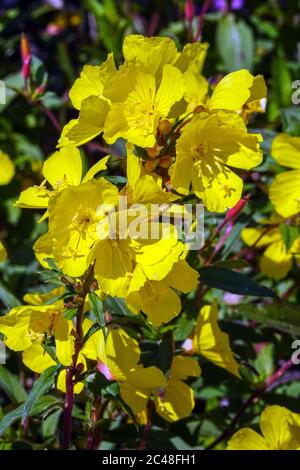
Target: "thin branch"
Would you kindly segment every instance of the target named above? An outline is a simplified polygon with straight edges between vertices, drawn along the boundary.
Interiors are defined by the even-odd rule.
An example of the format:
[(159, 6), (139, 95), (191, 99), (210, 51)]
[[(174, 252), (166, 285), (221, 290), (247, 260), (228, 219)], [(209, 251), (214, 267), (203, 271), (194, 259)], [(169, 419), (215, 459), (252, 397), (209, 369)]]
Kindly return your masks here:
[(233, 418), (228, 426), (223, 432), (206, 450), (210, 450), (214, 448), (224, 440), (229, 438), (234, 433), (236, 425), (237, 425), (240, 419), (248, 408), (254, 404), (260, 397), (263, 392), (266, 392), (273, 388), (279, 380), (293, 365), (292, 360), (290, 359), (286, 362), (265, 381), (264, 385), (256, 389), (252, 394), (245, 402)]
[(212, 3), (212, 0), (206, 0), (203, 5), (201, 12), (199, 16), (199, 19), (197, 31), (194, 37), (193, 42), (195, 42), (200, 41), (200, 40), (202, 36), (204, 21), (205, 15), (209, 9)]

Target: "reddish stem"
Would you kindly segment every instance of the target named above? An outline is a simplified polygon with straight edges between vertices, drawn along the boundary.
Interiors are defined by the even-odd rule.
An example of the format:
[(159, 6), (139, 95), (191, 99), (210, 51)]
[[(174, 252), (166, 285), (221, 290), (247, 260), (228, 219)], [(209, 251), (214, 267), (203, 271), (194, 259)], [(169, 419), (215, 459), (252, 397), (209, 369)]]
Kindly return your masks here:
[(73, 371), (73, 367), (69, 367), (66, 372), (66, 396), (64, 408), (64, 428), (63, 449), (67, 451), (70, 447), (71, 442), (72, 424), (72, 414), (73, 406), (74, 392)]
[(212, 0), (206, 0), (203, 5), (201, 12), (199, 16), (199, 19), (197, 31), (193, 40), (193, 42), (195, 42), (200, 41), (202, 34), (204, 22), (204, 19), (205, 15), (210, 7), (212, 3)]
[(283, 366), (273, 373), (270, 377), (266, 379), (264, 385), (256, 389), (253, 393), (245, 402), (239, 410), (231, 421), (229, 425), (223, 432), (206, 450), (210, 450), (214, 448), (225, 439), (229, 439), (233, 433), (237, 424), (242, 416), (249, 406), (255, 403), (256, 400), (260, 398), (260, 395), (264, 392), (268, 391), (293, 365), (291, 358), (283, 364)]

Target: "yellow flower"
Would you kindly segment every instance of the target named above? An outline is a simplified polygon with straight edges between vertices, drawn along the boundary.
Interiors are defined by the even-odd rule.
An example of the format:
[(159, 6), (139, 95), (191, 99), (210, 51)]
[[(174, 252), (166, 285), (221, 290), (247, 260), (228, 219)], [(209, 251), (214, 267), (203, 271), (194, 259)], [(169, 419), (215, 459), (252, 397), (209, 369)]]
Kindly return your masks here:
[[(152, 221), (150, 228), (151, 213), (149, 207), (151, 203), (167, 204), (178, 198), (162, 189), (162, 183), (159, 177), (156, 181), (152, 176), (141, 174), (142, 168), (137, 157), (132, 151), (132, 146), (127, 145), (127, 171), (128, 185), (121, 191), (120, 196), (126, 198), (127, 204), (123, 210), (121, 206), (115, 214), (115, 238), (104, 237), (96, 241), (87, 260), (91, 263), (95, 260), (95, 276), (102, 290), (107, 294), (120, 297), (126, 297), (131, 277), (137, 263), (142, 265), (144, 274), (148, 279), (159, 280), (166, 276), (172, 268), (173, 264), (177, 262), (183, 250), (183, 245), (177, 238), (177, 233), (173, 226)], [(133, 233), (132, 224), (137, 218), (136, 212), (141, 205), (145, 211), (144, 219), (138, 223), (145, 229), (146, 234)], [(127, 220), (128, 224), (124, 223), (125, 233), (120, 224), (122, 220)], [(140, 280), (140, 286), (145, 282), (143, 276)], [(157, 232), (157, 239), (151, 234)]]
[(227, 450), (300, 450), (300, 415), (292, 412), (284, 407), (274, 405), (266, 407), (260, 418), (260, 423), (261, 435), (250, 428), (245, 428), (240, 430), (233, 435), (228, 444)]
[(167, 64), (173, 65), (176, 61), (179, 55), (174, 42), (171, 38), (163, 37), (145, 37), (141, 35), (129, 35), (124, 39), (123, 48), (123, 54), (126, 62), (133, 63), (142, 66), (147, 73), (153, 74), (159, 78), (161, 77), (164, 66)]
[(207, 104), (207, 108), (211, 112), (218, 110), (223, 110), (240, 112), (245, 105), (252, 104), (266, 97), (267, 89), (263, 77), (260, 75), (254, 77), (248, 70), (242, 69), (231, 73), (222, 78), (215, 88), (213, 93)]
[(7, 154), (0, 150), (0, 186), (9, 184), (15, 174), (15, 168), (13, 163), (10, 158)]
[(180, 298), (173, 289), (186, 293), (190, 292), (196, 288), (198, 280), (198, 273), (189, 266), (185, 260), (178, 260), (173, 266), (170, 272), (161, 281), (149, 280), (146, 276), (141, 265), (137, 265), (134, 271), (133, 275), (126, 298), (126, 303), (133, 312), (138, 313), (141, 311), (147, 315), (149, 321), (153, 326), (158, 327), (163, 323), (167, 323), (177, 316), (180, 312), (181, 308), (181, 303)]
[(129, 142), (142, 147), (153, 147), (156, 142), (156, 131), (160, 119), (167, 118), (172, 106), (182, 98), (183, 92), (183, 87), (182, 74), (178, 69), (171, 65), (167, 64), (163, 68), (162, 76), (160, 84), (157, 84), (155, 75), (146, 71), (142, 68), (137, 68), (136, 73), (136, 83), (133, 89), (123, 102), (114, 103), (105, 121), (104, 138), (108, 143), (114, 143), (119, 137), (123, 137)]
[[(45, 162), (43, 166), (43, 174), (46, 180), (39, 186), (32, 186), (22, 192), (19, 198), (16, 202), (16, 207), (29, 208), (47, 208), (49, 203), (49, 198), (54, 196), (68, 186), (77, 186), (92, 179), (96, 173), (106, 169), (106, 166), (109, 156), (103, 158), (92, 167), (83, 178), (82, 171), (82, 160), (78, 149), (72, 145), (69, 145), (56, 152), (49, 158)], [(47, 189), (46, 184), (47, 182), (52, 189)]]
[(246, 228), (242, 230), (241, 235), (242, 240), (249, 246), (255, 245), (256, 248), (264, 247), (265, 249), (259, 261), (259, 265), (262, 273), (267, 276), (277, 280), (283, 279), (292, 268), (293, 262), (293, 258), (295, 257), (297, 261), (300, 261), (300, 237), (298, 237), (292, 244), (288, 251), (286, 245), (282, 237), (279, 227), (272, 228), (266, 232), (266, 227), (261, 227), (259, 228)]
[(107, 224), (107, 213), (114, 208), (118, 201), (118, 192), (116, 187), (102, 178), (98, 180), (91, 180), (78, 186), (70, 186), (61, 191), (53, 198), (51, 198), (49, 205), (49, 231), (47, 235), (43, 237), (45, 251), (51, 251), (54, 259), (58, 266), (65, 274), (76, 277), (82, 275), (88, 266), (87, 261), (91, 248), (98, 237), (97, 231), (100, 223)]
[(84, 66), (79, 78), (76, 80), (69, 93), (69, 96), (73, 105), (76, 109), (80, 110), (83, 101), (90, 96), (103, 97), (103, 92), (106, 81), (110, 79), (112, 74), (117, 71), (116, 70), (114, 59), (112, 53), (109, 53), (106, 61), (99, 66), (95, 66), (87, 65)]
[(243, 184), (242, 179), (229, 168), (249, 169), (261, 163), (262, 155), (258, 143), (260, 137), (248, 134), (240, 119), (239, 126), (225, 125), (218, 119), (218, 115), (214, 114), (201, 113), (185, 125), (176, 145), (176, 160), (170, 169), (171, 181), (173, 188), (185, 195), (189, 194), (189, 189), (191, 184), (196, 195), (201, 198), (208, 210), (215, 212), (223, 212), (228, 208), (233, 207), (241, 198)]
[(196, 360), (189, 357), (185, 357), (181, 355), (176, 355), (173, 359), (167, 384), (165, 387), (155, 391), (154, 396), (157, 413), (170, 422), (176, 421), (184, 418), (190, 415), (195, 405), (193, 389), (183, 382), (189, 377), (196, 377), (200, 376), (201, 372), (200, 366)]
[(183, 345), (183, 349), (188, 353), (195, 353), (204, 357), (218, 366), (225, 369), (231, 373), (239, 377), (238, 367), (239, 367), (233, 356), (229, 341), (228, 335), (220, 330), (217, 319), (218, 312), (217, 307), (217, 302), (214, 300), (211, 306), (208, 305), (203, 307), (200, 311), (195, 328), (194, 332), (191, 339), (187, 339)]
[(166, 382), (163, 373), (155, 366), (145, 367), (140, 363), (140, 358), (141, 352), (136, 340), (132, 338), (123, 330), (118, 328), (110, 330), (105, 341), (102, 330), (95, 333), (86, 342), (82, 352), (85, 356), (93, 360), (98, 359), (98, 369), (110, 380), (115, 380), (119, 383), (121, 396), (135, 414), (142, 412), (146, 407), (150, 396), (154, 388), (164, 386)]
[(119, 382), (121, 396), (136, 416), (144, 412), (151, 396), (153, 394), (157, 411), (163, 418), (169, 421), (175, 421), (189, 415), (194, 407), (194, 399), (193, 390), (182, 381), (188, 378), (200, 376), (201, 370), (196, 360), (182, 356), (175, 356), (172, 363), (168, 380), (164, 376), (162, 372), (156, 366), (144, 367), (140, 362), (140, 356), (141, 352), (138, 343), (123, 330), (118, 328), (109, 331), (105, 342), (102, 330), (98, 331), (89, 338), (82, 351), (85, 356), (93, 360), (98, 359), (98, 369), (105, 375), (108, 380), (115, 380)]
[(0, 332), (4, 334), (5, 338), (5, 344), (11, 349), (15, 351), (23, 351), (31, 347), (33, 343), (37, 342), (42, 343), (45, 337), (54, 336), (62, 342), (68, 337), (68, 324), (63, 315), (64, 306), (63, 301), (59, 301), (48, 305), (26, 306), (19, 306), (14, 308), (7, 314), (0, 318)]
[(5, 248), (2, 242), (0, 240), (0, 262), (4, 261), (6, 259), (7, 255), (6, 249)]
[(277, 212), (284, 217), (289, 217), (296, 214), (300, 211), (300, 161), (299, 157), (300, 147), (300, 137), (293, 137), (286, 134), (280, 134), (274, 138), (271, 152), (274, 159), (281, 165), (292, 168), (292, 171), (284, 172), (277, 175), (269, 190), (269, 194), (271, 201), (274, 205)]

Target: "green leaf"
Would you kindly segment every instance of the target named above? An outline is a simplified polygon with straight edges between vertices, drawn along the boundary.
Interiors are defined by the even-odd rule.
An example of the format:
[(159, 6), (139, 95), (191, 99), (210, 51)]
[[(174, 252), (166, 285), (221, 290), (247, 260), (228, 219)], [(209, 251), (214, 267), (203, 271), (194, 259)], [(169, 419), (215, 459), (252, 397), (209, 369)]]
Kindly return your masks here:
[[(33, 405), (29, 413), (29, 416), (34, 416), (42, 414), (48, 410), (55, 405), (56, 407), (59, 403), (56, 398), (49, 396), (44, 396), (37, 400)], [(5, 432), (7, 428), (18, 420), (22, 418), (24, 413), (25, 403), (19, 406), (13, 410), (9, 412), (4, 415), (0, 422), (0, 436)]]
[(21, 384), (18, 377), (10, 372), (10, 371), (3, 366), (0, 366), (0, 386), (13, 402), (17, 403), (21, 403), (25, 401), (27, 397), (27, 393)]
[(279, 330), (294, 336), (300, 336), (300, 315), (299, 317), (300, 306), (292, 304), (280, 302), (280, 303), (254, 305), (248, 304), (241, 304), (230, 308), (229, 315), (234, 317), (245, 318), (250, 320), (254, 320), (261, 323), (265, 326)]
[(200, 277), (200, 282), (201, 282), (209, 287), (216, 288), (235, 294), (259, 297), (266, 297), (279, 298), (272, 290), (257, 283), (243, 274), (224, 268), (215, 267), (212, 266), (199, 269)]
[(106, 296), (103, 302), (103, 306), (105, 310), (109, 310), (108, 311), (113, 317), (114, 313), (115, 315), (124, 316), (135, 316), (128, 308), (126, 305), (124, 300), (116, 297)]
[(299, 231), (297, 227), (291, 225), (285, 224), (281, 224), (279, 228), (280, 228), (280, 232), (286, 248), (287, 253), (290, 249), (294, 242), (299, 236)]
[(105, 327), (105, 318), (104, 314), (103, 303), (99, 298), (94, 292), (93, 292), (89, 294), (89, 303), (91, 307), (92, 312), (93, 312), (96, 319), (100, 325), (101, 327)]
[(299, 137), (300, 135), (300, 106), (294, 106), (288, 107), (281, 110), (281, 116), (283, 131), (293, 136)]
[(0, 300), (4, 303), (6, 307), (11, 308), (22, 305), (21, 304), (21, 303), (13, 294), (12, 295), (0, 280)]
[(34, 404), (40, 397), (48, 392), (52, 388), (58, 368), (57, 366), (52, 366), (42, 372), (40, 376), (35, 382), (31, 391), (30, 392), (26, 401), (24, 404), (24, 407), (22, 415), (22, 422), (26, 419), (30, 412)]
[(236, 21), (234, 14), (227, 14), (218, 23), (216, 35), (217, 48), (220, 56), (221, 57), (227, 71), (230, 72), (245, 68), (252, 71), (254, 52), (254, 39), (252, 29), (242, 20)]
[(88, 389), (95, 395), (101, 395), (102, 390), (111, 385), (111, 382), (106, 379), (104, 375), (97, 371), (96, 371), (94, 375), (88, 377), (85, 382), (86, 384)]

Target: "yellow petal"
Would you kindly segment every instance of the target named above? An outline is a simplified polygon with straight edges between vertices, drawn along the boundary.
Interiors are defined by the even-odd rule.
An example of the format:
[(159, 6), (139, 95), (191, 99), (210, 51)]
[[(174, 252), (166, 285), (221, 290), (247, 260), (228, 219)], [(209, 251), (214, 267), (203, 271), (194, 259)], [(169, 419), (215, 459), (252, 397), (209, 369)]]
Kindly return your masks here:
[(180, 355), (176, 355), (173, 359), (171, 369), (171, 378), (177, 380), (181, 379), (183, 380), (189, 377), (197, 377), (201, 375), (201, 370), (197, 360), (193, 358)]
[(170, 379), (168, 385), (161, 393), (155, 392), (155, 401), (156, 409), (157, 413), (161, 416), (166, 420), (170, 422), (176, 421), (184, 418), (190, 415), (193, 409), (195, 404), (194, 397), (194, 392), (190, 387), (180, 380)]
[(236, 432), (231, 438), (228, 443), (227, 450), (272, 450), (268, 446), (267, 442), (261, 435), (249, 428), (245, 428)]
[(150, 390), (140, 389), (128, 383), (120, 383), (120, 393), (122, 398), (125, 402), (131, 409), (135, 415), (144, 411), (147, 405), (149, 398), (150, 394)]
[(293, 414), (287, 408), (280, 406), (275, 405), (266, 407), (261, 416), (260, 425), (263, 434), (271, 450), (294, 450), (299, 447), (299, 443), (291, 431), (290, 425), (294, 422)]
[(50, 267), (47, 262), (46, 259), (52, 259), (54, 258), (53, 251), (53, 240), (51, 234), (48, 232), (37, 239), (33, 246), (34, 252), (37, 259), (42, 266), (49, 269)]
[(81, 109), (78, 122), (67, 132), (66, 137), (75, 145), (81, 145), (91, 140), (103, 131), (104, 127), (104, 122), (110, 108), (108, 101), (94, 96), (90, 96), (83, 101), (81, 105)]
[(62, 148), (49, 157), (45, 162), (43, 168), (43, 172), (44, 176), (54, 189), (59, 189), (67, 185), (79, 185), (82, 177), (82, 162), (79, 150), (74, 145), (69, 145)]
[(22, 359), (24, 364), (31, 370), (39, 374), (51, 366), (56, 365), (56, 363), (46, 351), (39, 342), (35, 342), (28, 348), (22, 353)]
[(6, 259), (7, 255), (6, 249), (5, 248), (2, 242), (0, 240), (0, 262), (1, 262)]
[(113, 55), (111, 52), (108, 56), (106, 61), (100, 66), (96, 66), (86, 65), (84, 66), (79, 78), (76, 80), (69, 93), (70, 98), (74, 107), (80, 109), (82, 101), (90, 96), (101, 96), (104, 86), (104, 82), (107, 77), (109, 73), (112, 73), (116, 71)]
[(185, 260), (180, 260), (176, 263), (175, 263), (171, 271), (164, 280), (165, 283), (174, 288), (184, 293), (187, 293), (193, 290), (197, 287), (199, 274), (195, 270), (191, 268)]
[(10, 158), (7, 154), (0, 150), (0, 186), (9, 184), (15, 174), (15, 168), (13, 163)]
[(300, 162), (299, 158), (300, 146), (300, 137), (293, 137), (287, 134), (280, 134), (275, 137), (272, 143), (271, 153), (274, 159), (280, 164), (284, 166), (296, 169), (300, 169)]
[(26, 208), (33, 208), (40, 209), (48, 207), (49, 197), (49, 191), (43, 186), (34, 186), (30, 187), (20, 193), (19, 199), (18, 199), (15, 204), (17, 207)]
[(102, 158), (95, 164), (91, 167), (85, 175), (82, 181), (82, 183), (83, 183), (92, 179), (93, 179), (96, 174), (107, 169), (107, 163), (110, 157), (110, 155), (107, 156)]
[(193, 69), (193, 70), (198, 72), (198, 74), (202, 72), (202, 70), (207, 51), (208, 47), (208, 43), (202, 43), (197, 42), (191, 43), (185, 45), (176, 62), (175, 65), (181, 72), (185, 72), (189, 69)]
[(269, 194), (271, 202), (273, 203), (277, 212), (281, 215), (286, 218), (291, 216), (299, 212), (300, 208), (300, 170), (291, 170), (277, 175), (269, 190)]
[[(56, 385), (57, 389), (65, 393), (66, 391), (66, 370), (64, 369), (60, 371), (60, 372), (57, 379), (57, 383)], [(81, 382), (79, 382), (74, 385), (74, 393), (76, 394), (80, 394), (84, 388), (84, 384)]]
[(249, 71), (244, 69), (230, 73), (225, 76), (217, 85), (209, 102), (209, 110), (223, 109), (237, 111), (246, 103), (250, 96), (250, 90), (253, 84), (254, 78)]
[(279, 230), (277, 228), (266, 231), (266, 227), (263, 228), (247, 228), (243, 229), (241, 233), (241, 237), (245, 244), (251, 247), (251, 246), (255, 245), (257, 248), (268, 245), (274, 242), (281, 241), (281, 236)]
[(282, 279), (286, 276), (292, 267), (292, 254), (288, 254), (284, 243), (282, 239), (281, 240), (271, 243), (265, 251), (263, 255), (260, 260), (260, 268), (263, 274), (277, 280)]
[(168, 116), (170, 110), (173, 104), (177, 102), (182, 98), (184, 90), (184, 85), (182, 75), (180, 71), (176, 68), (170, 65), (165, 65), (163, 69), (162, 81), (158, 90), (156, 94), (155, 101), (159, 114), (164, 117)]
[(218, 366), (227, 370), (233, 374), (239, 377), (238, 365), (233, 356), (230, 346), (228, 335), (221, 331), (219, 328), (217, 320), (217, 305), (214, 301), (211, 306), (206, 306), (201, 309), (197, 322), (193, 339), (193, 350)]
[(250, 102), (260, 100), (266, 97), (267, 95), (267, 89), (264, 78), (262, 75), (258, 75), (254, 77), (253, 83), (250, 89), (250, 96), (248, 100), (248, 102)]
[(160, 282), (154, 281), (147, 281), (145, 285), (138, 291), (129, 293), (126, 299), (126, 303), (130, 306), (133, 306), (133, 309), (137, 311), (141, 311), (147, 315), (149, 321), (153, 326), (158, 327), (163, 323), (167, 323), (177, 316), (180, 312), (181, 308), (181, 304), (180, 299), (175, 292), (161, 281)]
[(4, 336), (4, 340), (6, 345), (11, 349), (15, 351), (21, 351), (27, 348), (32, 345), (32, 340), (29, 334), (29, 324), (30, 320), (31, 308), (22, 306), (13, 308), (9, 313), (1, 317), (0, 318), (0, 331)]
[(147, 71), (160, 76), (162, 69), (165, 64), (173, 64), (176, 60), (178, 53), (174, 42), (172, 39), (165, 37), (154, 37), (148, 38), (141, 35), (130, 35), (125, 38), (123, 45), (123, 54), (126, 61), (135, 61), (144, 65)]

